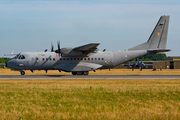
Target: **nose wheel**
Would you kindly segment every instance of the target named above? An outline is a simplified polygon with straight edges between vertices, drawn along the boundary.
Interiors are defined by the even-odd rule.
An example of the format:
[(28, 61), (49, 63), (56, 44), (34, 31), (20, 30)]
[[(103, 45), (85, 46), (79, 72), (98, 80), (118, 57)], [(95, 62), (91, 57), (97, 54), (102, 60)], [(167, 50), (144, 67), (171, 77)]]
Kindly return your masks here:
[(22, 74), (20, 75), (25, 75), (25, 72), (23, 71), (19, 72)]

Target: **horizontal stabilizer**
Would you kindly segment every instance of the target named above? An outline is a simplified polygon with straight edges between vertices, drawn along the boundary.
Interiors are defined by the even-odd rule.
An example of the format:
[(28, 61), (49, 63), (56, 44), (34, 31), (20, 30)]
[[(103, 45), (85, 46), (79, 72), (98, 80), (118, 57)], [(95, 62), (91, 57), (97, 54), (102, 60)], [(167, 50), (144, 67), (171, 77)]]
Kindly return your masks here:
[(151, 49), (153, 50), (150, 49), (146, 51), (149, 53), (147, 54), (152, 54), (153, 53), (154, 54), (162, 52), (168, 52), (172, 50), (168, 49), (159, 49), (155, 50), (157, 49)]

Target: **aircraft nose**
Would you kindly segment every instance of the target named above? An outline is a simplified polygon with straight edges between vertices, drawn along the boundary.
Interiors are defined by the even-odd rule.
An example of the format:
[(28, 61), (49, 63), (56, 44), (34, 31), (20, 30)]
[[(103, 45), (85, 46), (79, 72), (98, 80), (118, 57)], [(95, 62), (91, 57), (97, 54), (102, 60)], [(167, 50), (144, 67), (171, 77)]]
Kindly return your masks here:
[(13, 61), (11, 60), (6, 63), (6, 67), (11, 68), (13, 67)]

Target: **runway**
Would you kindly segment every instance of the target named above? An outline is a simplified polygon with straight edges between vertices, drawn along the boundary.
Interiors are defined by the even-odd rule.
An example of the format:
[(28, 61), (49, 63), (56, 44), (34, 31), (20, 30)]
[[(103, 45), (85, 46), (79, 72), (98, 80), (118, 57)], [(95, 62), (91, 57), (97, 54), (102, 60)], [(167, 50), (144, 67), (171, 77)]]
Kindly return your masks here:
[(84, 76), (84, 75), (82, 76), (75, 75), (77, 76), (69, 75), (23, 75), (25, 76), (21, 75), (0, 75), (0, 79), (180, 79), (180, 75), (92, 75)]

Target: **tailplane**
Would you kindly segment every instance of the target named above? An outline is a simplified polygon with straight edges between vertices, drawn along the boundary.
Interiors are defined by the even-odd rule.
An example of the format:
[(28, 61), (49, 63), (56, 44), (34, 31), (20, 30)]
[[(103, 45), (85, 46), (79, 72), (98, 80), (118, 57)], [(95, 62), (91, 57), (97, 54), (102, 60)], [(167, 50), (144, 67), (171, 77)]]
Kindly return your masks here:
[(153, 52), (153, 51), (157, 53), (158, 52), (164, 52), (171, 51), (166, 49), (167, 38), (168, 30), (169, 20), (169, 16), (161, 16), (158, 22), (149, 38), (147, 42), (144, 43), (129, 49), (128, 49), (129, 51), (136, 50), (148, 50), (150, 53), (150, 51)]

